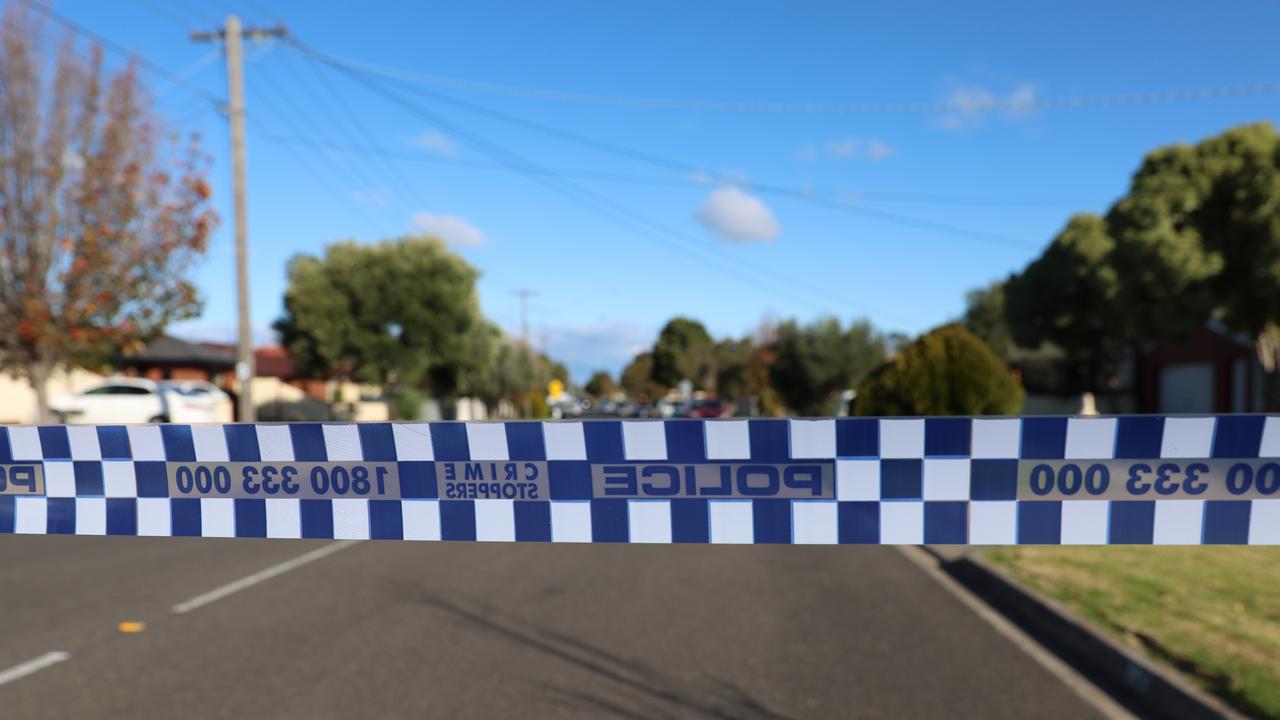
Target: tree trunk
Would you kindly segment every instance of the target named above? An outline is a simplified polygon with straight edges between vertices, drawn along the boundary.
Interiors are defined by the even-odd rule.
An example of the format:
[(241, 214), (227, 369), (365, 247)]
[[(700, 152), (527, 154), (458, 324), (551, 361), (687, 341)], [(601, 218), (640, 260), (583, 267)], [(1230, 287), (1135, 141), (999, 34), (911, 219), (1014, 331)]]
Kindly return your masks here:
[(34, 419), (36, 423), (43, 424), (51, 423), (53, 419), (49, 406), (48, 384), (52, 369), (51, 364), (41, 361), (34, 362), (28, 367), (27, 374), (28, 380), (34, 389), (36, 398), (36, 415)]

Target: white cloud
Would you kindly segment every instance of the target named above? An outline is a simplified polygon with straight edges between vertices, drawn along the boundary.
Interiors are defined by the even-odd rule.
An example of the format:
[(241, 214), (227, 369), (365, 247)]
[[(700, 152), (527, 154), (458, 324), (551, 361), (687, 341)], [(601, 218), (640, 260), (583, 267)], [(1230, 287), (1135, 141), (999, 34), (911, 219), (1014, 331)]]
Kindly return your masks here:
[(996, 114), (1008, 121), (1034, 116), (1039, 99), (1037, 86), (1032, 83), (1020, 83), (1006, 96), (1000, 96), (986, 88), (978, 86), (967, 86), (954, 89), (942, 102), (948, 108), (938, 122), (943, 129), (963, 132), (981, 127), (992, 114)]
[(803, 161), (812, 161), (824, 156), (839, 159), (848, 159), (863, 158), (875, 161), (885, 159), (894, 153), (886, 142), (878, 138), (873, 138), (865, 140), (855, 136), (848, 136), (817, 144), (808, 144), (796, 153), (796, 159)]
[(413, 145), (444, 157), (456, 157), (458, 153), (457, 145), (450, 137), (438, 131), (431, 130), (423, 132), (413, 139)]
[(877, 138), (873, 138), (868, 145), (867, 152), (869, 158), (874, 161), (881, 160), (890, 157), (894, 151), (887, 143)]
[(770, 241), (777, 237), (780, 227), (771, 210), (760, 200), (731, 185), (714, 190), (695, 214), (695, 219), (709, 229), (717, 233), (722, 239), (735, 242)]
[(657, 334), (656, 330), (620, 321), (605, 321), (569, 326), (551, 326), (540, 328), (538, 334), (540, 348), (553, 358), (566, 362), (575, 381), (585, 382), (595, 370), (604, 369), (610, 372), (616, 379), (622, 369), (637, 354), (650, 348)]
[(436, 237), (450, 245), (461, 246), (475, 246), (483, 244), (486, 240), (485, 234), (478, 228), (461, 218), (454, 216), (424, 212), (419, 212), (412, 217), (412, 225), (419, 232)]

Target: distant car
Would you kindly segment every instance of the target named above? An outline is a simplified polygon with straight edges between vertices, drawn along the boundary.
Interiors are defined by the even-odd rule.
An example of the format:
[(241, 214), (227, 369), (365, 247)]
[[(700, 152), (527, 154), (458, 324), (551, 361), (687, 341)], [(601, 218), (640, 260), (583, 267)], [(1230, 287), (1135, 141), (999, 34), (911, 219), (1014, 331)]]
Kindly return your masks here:
[(210, 384), (208, 388), (196, 384), (186, 387), (181, 383), (163, 383), (141, 378), (112, 378), (100, 385), (78, 393), (58, 396), (50, 400), (50, 409), (61, 422), (74, 423), (116, 423), (215, 422), (219, 420), (216, 407), (219, 402), (227, 399), (225, 393)]
[(732, 409), (731, 405), (719, 399), (711, 398), (694, 400), (689, 409), (689, 417), (709, 419), (728, 417), (731, 413)]
[(228, 394), (208, 380), (186, 380), (184, 381), (162, 381), (160, 385), (175, 392), (181, 396), (177, 402), (171, 404), (170, 410), (172, 422), (232, 422), (232, 402)]
[(689, 406), (687, 402), (663, 399), (659, 401), (655, 406), (654, 413), (657, 417), (666, 418), (679, 418), (688, 417)]

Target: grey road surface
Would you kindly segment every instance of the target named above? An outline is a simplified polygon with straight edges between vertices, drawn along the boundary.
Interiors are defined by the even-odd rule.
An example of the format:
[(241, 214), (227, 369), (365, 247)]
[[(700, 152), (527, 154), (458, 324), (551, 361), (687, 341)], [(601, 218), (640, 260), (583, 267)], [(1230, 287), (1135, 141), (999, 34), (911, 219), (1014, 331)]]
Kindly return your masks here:
[[(0, 536), (0, 718), (560, 718), (670, 718), (1091, 717), (1095, 710), (893, 548), (808, 547), (572, 546), (363, 542), (355, 544), (180, 614), (173, 606), (327, 545), (316, 541), (286, 541)], [(124, 621), (144, 622), (146, 631), (126, 635), (116, 627)]]

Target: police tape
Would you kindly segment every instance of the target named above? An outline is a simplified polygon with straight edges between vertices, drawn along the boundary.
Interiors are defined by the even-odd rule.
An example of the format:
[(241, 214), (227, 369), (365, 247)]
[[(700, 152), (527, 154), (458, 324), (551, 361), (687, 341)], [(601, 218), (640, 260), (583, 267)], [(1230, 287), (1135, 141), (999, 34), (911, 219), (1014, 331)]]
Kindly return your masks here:
[(0, 533), (103, 535), (550, 542), (869, 544), (1280, 544), (1280, 416), (1224, 415), (1099, 417), (525, 421), (491, 422), (12, 426), (0, 428)]

